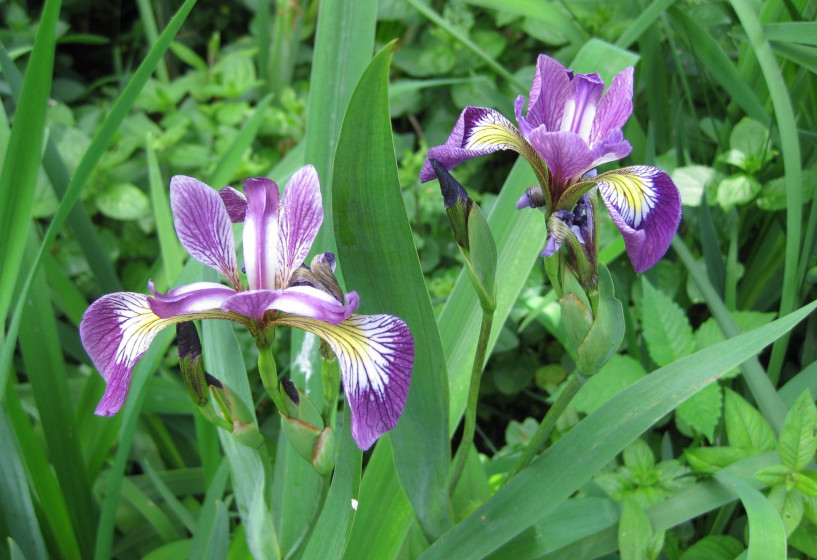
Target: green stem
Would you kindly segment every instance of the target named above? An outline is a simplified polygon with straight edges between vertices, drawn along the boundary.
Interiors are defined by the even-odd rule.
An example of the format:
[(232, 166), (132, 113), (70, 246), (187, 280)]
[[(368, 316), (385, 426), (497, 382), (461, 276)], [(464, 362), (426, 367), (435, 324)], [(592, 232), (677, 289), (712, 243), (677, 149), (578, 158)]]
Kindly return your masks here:
[(493, 318), (493, 310), (483, 309), (483, 315), (477, 348), (472, 368), (467, 404), (465, 414), (464, 427), (461, 441), (456, 454), (449, 485), (449, 492), (452, 497), (463, 471), (473, 440), (475, 430), (477, 405), (480, 384)]
[(257, 345), (259, 351), (258, 362), (258, 366), (263, 386), (279, 410), (286, 413), (287, 409), (280, 390), (277, 375), (277, 368), (270, 344), (266, 341), (259, 341)]
[(531, 440), (524, 450), (521, 457), (509, 474), (509, 478), (513, 477), (520, 471), (527, 466), (534, 457), (540, 450), (548, 439), (556, 422), (565, 410), (573, 398), (586, 381), (587, 377), (577, 371), (571, 375), (561, 393), (556, 401), (549, 409)]

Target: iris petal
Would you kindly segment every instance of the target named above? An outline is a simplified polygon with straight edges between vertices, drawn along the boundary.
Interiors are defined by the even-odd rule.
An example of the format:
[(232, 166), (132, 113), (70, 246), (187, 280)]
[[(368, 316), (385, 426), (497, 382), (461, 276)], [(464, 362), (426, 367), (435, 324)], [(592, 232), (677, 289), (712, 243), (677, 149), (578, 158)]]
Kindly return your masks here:
[(668, 175), (659, 169), (651, 166), (633, 166), (601, 174), (595, 178), (602, 198), (614, 222), (623, 234), (628, 255), (636, 272), (643, 272), (655, 264), (666, 252), (681, 219), (681, 204), (679, 191)]
[(144, 294), (124, 292), (105, 295), (96, 301), (86, 310), (80, 325), (80, 335), (82, 343), (107, 385), (105, 392), (95, 411), (97, 415), (111, 416), (117, 413), (124, 404), (130, 385), (134, 367), (138, 361), (146, 352), (157, 333), (168, 326), (191, 318), (183, 315), (162, 319), (152, 312)]
[(237, 290), (241, 288), (237, 267), (235, 244), (230, 218), (219, 194), (206, 184), (193, 178), (184, 176), (174, 176), (171, 181), (170, 190), (170, 199), (176, 232), (182, 245), (196, 260), (221, 272)]
[[(448, 170), (469, 159), (502, 150), (513, 150), (529, 158), (536, 157), (527, 141), (523, 138), (518, 129), (502, 115), (495, 110), (478, 107), (466, 107), (461, 114), (451, 134), (445, 144), (430, 149), (427, 157), (435, 159)], [(427, 159), (420, 173), (421, 183), (437, 178), (434, 170)]]
[(616, 74), (610, 86), (597, 106), (596, 115), (590, 135), (590, 144), (593, 145), (605, 139), (609, 132), (621, 128), (626, 122), (632, 113), (633, 109), (632, 99), (633, 95), (633, 77), (634, 71), (633, 67), (629, 67)]
[(292, 315), (283, 315), (280, 322), (312, 333), (324, 339), (330, 346), (338, 358), (347, 401), (351, 409), (352, 434), (359, 448), (366, 450), (384, 433), (395, 427), (403, 411), (408, 393), (414, 357), (414, 343), (408, 326), (399, 318), (388, 315), (353, 315), (339, 325), (332, 325), (319, 321)]
[(306, 165), (294, 174), (285, 187), (281, 208), (279, 238), (276, 256), (277, 260), (276, 269), (275, 287), (282, 290), (288, 286), (293, 271), (303, 263), (309, 252), (323, 220), (322, 201), (319, 180), (315, 168), (311, 165)]
[(278, 241), (278, 226), (279, 192), (277, 184), (269, 179), (265, 178), (254, 178), (245, 180), (243, 187), (244, 193), (247, 199), (247, 209), (243, 232), (244, 260), (249, 288), (253, 290), (274, 288), (275, 270), (275, 257)]
[(339, 323), (348, 318), (359, 305), (359, 299), (355, 291), (345, 295), (348, 302), (345, 306), (329, 294), (317, 289), (307, 286), (297, 286), (283, 290), (250, 290), (236, 293), (225, 299), (221, 307), (222, 311), (241, 315), (251, 318), (260, 323), (263, 319), (265, 312), (275, 310), (333, 324)]
[(232, 187), (227, 186), (221, 189), (219, 193), (230, 218), (233, 223), (239, 223), (244, 221), (246, 215), (247, 207), (246, 197), (240, 192)]
[(152, 312), (161, 318), (170, 318), (177, 315), (194, 313), (199, 314), (210, 312), (220, 314), (219, 309), (224, 300), (236, 293), (235, 290), (217, 283), (207, 282), (199, 282), (172, 289), (165, 294), (155, 292), (152, 282), (148, 284), (153, 295), (147, 298), (148, 304)]

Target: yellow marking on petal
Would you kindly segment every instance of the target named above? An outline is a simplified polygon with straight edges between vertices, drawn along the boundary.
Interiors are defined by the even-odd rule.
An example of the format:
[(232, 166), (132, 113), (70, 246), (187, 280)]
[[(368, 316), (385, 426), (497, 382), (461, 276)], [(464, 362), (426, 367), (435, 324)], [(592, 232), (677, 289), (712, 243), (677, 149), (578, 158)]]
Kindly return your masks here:
[(514, 126), (497, 112), (486, 112), (483, 116), (473, 122), (464, 143), (464, 148), (469, 150), (502, 149), (510, 149), (521, 153), (527, 143)]
[(658, 203), (658, 194), (651, 176), (653, 168), (642, 166), (635, 166), (620, 170), (614, 171), (600, 175), (597, 179), (597, 183), (604, 199), (614, 206), (627, 224), (636, 229), (649, 217), (650, 213)]

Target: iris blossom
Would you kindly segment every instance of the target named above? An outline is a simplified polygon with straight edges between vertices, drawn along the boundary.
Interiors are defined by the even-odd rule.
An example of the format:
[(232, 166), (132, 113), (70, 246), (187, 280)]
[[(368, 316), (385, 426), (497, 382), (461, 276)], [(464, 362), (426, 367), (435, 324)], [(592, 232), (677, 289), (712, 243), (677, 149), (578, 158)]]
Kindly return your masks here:
[[(666, 173), (652, 166), (631, 166), (594, 176), (594, 169), (599, 165), (626, 157), (632, 146), (623, 138), (622, 127), (633, 112), (633, 67), (626, 68), (615, 76), (607, 92), (598, 74), (575, 74), (553, 59), (541, 54), (538, 59), (525, 117), (523, 116), (524, 96), (519, 96), (514, 104), (518, 128), (496, 110), (471, 106), (464, 108), (446, 144), (429, 149), (428, 158), (434, 158), (449, 170), (465, 160), (502, 150), (513, 150), (526, 158), (534, 168), (539, 184), (527, 190), (517, 204), (518, 208), (543, 207), (547, 216), (559, 211), (572, 211), (582, 195), (597, 187), (613, 221), (623, 234), (628, 255), (636, 271), (643, 272), (657, 262), (666, 251), (680, 221), (681, 207), (678, 189)], [(427, 160), (419, 176), (424, 183), (437, 175)], [(555, 246), (549, 238), (548, 246)]]
[[(397, 425), (407, 397), (414, 356), (414, 342), (408, 327), (401, 319), (390, 315), (354, 315), (360, 300), (355, 292), (342, 293), (333, 274), (334, 258), (331, 253), (318, 254), (307, 268), (303, 263), (322, 224), (323, 214), (318, 175), (312, 166), (304, 166), (289, 180), (280, 201), (278, 185), (265, 177), (246, 180), (242, 193), (228, 186), (218, 192), (195, 178), (176, 176), (171, 180), (170, 195), (175, 227), (181, 243), (194, 259), (219, 271), (230, 283), (199, 282), (158, 293), (150, 283), (152, 295), (124, 292), (105, 295), (88, 308), (80, 326), (81, 341), (108, 386), (95, 412), (100, 415), (113, 416), (124, 405), (134, 368), (160, 330), (175, 323), (199, 319), (228, 319), (247, 326), (262, 349), (270, 329), (278, 325), (296, 327), (321, 337), (338, 357), (343, 385), (351, 411), (353, 437), (361, 449), (368, 449), (380, 435)], [(231, 222), (243, 222), (244, 267), (247, 287), (241, 282)]]

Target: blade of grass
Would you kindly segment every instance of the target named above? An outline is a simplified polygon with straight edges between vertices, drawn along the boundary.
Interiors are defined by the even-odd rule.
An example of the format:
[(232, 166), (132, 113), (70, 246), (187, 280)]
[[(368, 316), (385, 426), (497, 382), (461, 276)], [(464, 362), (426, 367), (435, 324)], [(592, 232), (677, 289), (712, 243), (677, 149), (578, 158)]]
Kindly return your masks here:
[[(729, 311), (704, 273), (697, 264), (686, 246), (680, 238), (676, 236), (672, 241), (672, 246), (700, 291), (723, 333), (728, 338), (732, 338), (738, 335), (740, 331), (731, 316)], [(762, 367), (756, 358), (752, 358), (740, 366), (748, 386), (761, 411), (776, 433), (782, 428), (786, 413), (786, 409)]]
[(0, 449), (3, 449), (3, 459), (0, 463), (0, 498), (2, 498), (2, 509), (9, 538), (14, 539), (28, 559), (47, 559), (48, 555), (37, 517), (35, 513), (18, 447), (12, 426), (7, 417), (5, 406), (0, 403)]
[[(4, 228), (4, 233), (0, 238), (0, 260), (3, 264), (0, 274), (0, 334), (2, 334), (18, 277), (34, 202), (35, 186), (45, 135), (45, 121), (48, 98), (50, 94), (55, 50), (56, 27), (60, 10), (61, 0), (47, 0), (44, 6), (35, 39), (34, 46), (23, 82), (21, 97), (14, 118), (10, 137), (0, 175), (0, 222)], [(5, 388), (5, 377), (0, 381)]]
[(360, 310), (365, 313), (388, 313), (402, 318), (410, 327), (415, 343), (415, 359), (411, 387), (402, 417), (391, 435), (397, 472), (426, 535), (439, 535), (451, 522), (447, 495), (447, 480), (450, 452), (448, 437), (448, 396), (444, 357), (436, 324), (414, 244), (400, 188), (388, 107), (388, 76), (392, 43), (377, 54), (358, 83), (345, 114), (335, 160), (333, 188), (333, 204), (339, 260), (343, 264), (346, 278), (358, 293), (362, 302)]
[(146, 155), (151, 198), (151, 203), (154, 213), (161, 257), (166, 278), (166, 284), (164, 288), (171, 288), (182, 269), (185, 253), (178, 240), (176, 234), (169, 202), (169, 192), (162, 179), (161, 172), (150, 137), (146, 142)]
[[(136, 2), (139, 13), (139, 18), (144, 32), (147, 45), (152, 45), (156, 43), (159, 37), (158, 28), (153, 10), (152, 3), (148, 0), (137, 0)], [(169, 73), (163, 57), (157, 64), (155, 72), (160, 81), (166, 84), (170, 81)]]
[(641, 37), (643, 33), (653, 26), (662, 13), (676, 2), (676, 0), (654, 0), (650, 5), (646, 7), (630, 25), (619, 37), (615, 42), (615, 45), (626, 50)]
[[(816, 301), (785, 317), (760, 328), (723, 342), (681, 359), (654, 372), (625, 389), (585, 418), (473, 513), (445, 534), (421, 556), (421, 560), (441, 560), (455, 557), (461, 560), (482, 558), (555, 509), (636, 438), (684, 401), (791, 329), (817, 307)], [(534, 500), (530, 496), (547, 496), (547, 500)]]
[[(29, 299), (25, 302), (19, 340), (26, 371), (38, 409), (41, 426), (47, 443), (48, 453), (66, 500), (72, 507), (71, 519), (83, 556), (89, 557), (93, 546), (93, 533), (94, 517), (91, 499), (91, 486), (87, 474), (76, 427), (75, 414), (68, 389), (67, 374), (48, 289), (43, 271), (39, 271), (35, 277)], [(28, 239), (24, 263), (29, 267), (37, 248), (37, 239), (33, 227)]]
[(768, 40), (778, 41), (790, 43), (799, 43), (817, 46), (817, 22), (783, 22), (781, 23), (767, 23), (762, 25), (762, 29), (765, 35)]
[[(36, 271), (42, 262), (44, 254), (52, 245), (63, 226), (71, 210), (78, 199), (82, 189), (99, 160), (109, 145), (122, 122), (129, 112), (156, 65), (185, 20), (196, 0), (186, 0), (171, 20), (157, 42), (149, 52), (107, 115), (100, 129), (96, 134), (73, 176), (63, 199), (47, 230), (32, 267), (28, 272), (19, 294), (19, 300), (25, 300), (30, 289)], [(2, 400), (6, 387), (6, 381), (13, 354), (23, 309), (17, 307), (9, 324), (0, 355), (0, 400)], [(8, 310), (0, 305), (0, 323), (4, 322)], [(23, 182), (15, 182), (14, 189), (24, 190)], [(14, 267), (4, 266), (4, 270)], [(15, 283), (18, 270), (15, 270)]]
[(227, 550), (229, 543), (229, 531), (227, 505), (222, 500), (229, 474), (228, 461), (222, 460), (213, 478), (208, 485), (202, 509), (197, 520), (188, 556), (189, 560), (202, 559), (208, 559), (219, 560), (226, 557)]
[(171, 520), (169, 516), (151, 500), (131, 481), (129, 477), (124, 477), (122, 482), (121, 491), (121, 495), (123, 499), (137, 510), (153, 529), (162, 541), (166, 543), (180, 539), (182, 536), (181, 532)]
[[(14, 434), (18, 441), (27, 442), (19, 447), (28, 475), (29, 485), (39, 503), (44, 519), (56, 542), (62, 558), (76, 560), (83, 558), (74, 532), (65, 498), (43, 448), (39, 443), (28, 416), (21, 406), (16, 390), (7, 392), (5, 404)], [(12, 449), (3, 445), (4, 450)], [(2, 500), (6, 504), (6, 496)]]
[[(802, 207), (800, 146), (797, 134), (797, 124), (788, 94), (787, 87), (776, 58), (768, 41), (764, 35), (761, 25), (752, 5), (745, 0), (729, 0), (733, 7), (749, 40), (766, 82), (774, 109), (776, 123), (779, 134), (785, 175), (786, 195), (786, 242), (783, 281), (781, 292), (780, 315), (785, 315), (796, 307), (799, 286), (802, 280), (798, 266), (800, 256)], [(788, 336), (784, 336), (773, 345), (768, 370), (768, 375), (773, 385), (777, 384), (788, 342)]]
[(257, 134), (258, 130), (264, 119), (266, 110), (269, 106), (272, 99), (272, 95), (266, 95), (257, 105), (252, 115), (244, 124), (238, 134), (222, 157), (210, 178), (210, 184), (217, 188), (226, 185), (233, 176), (244, 154), (250, 146)]

